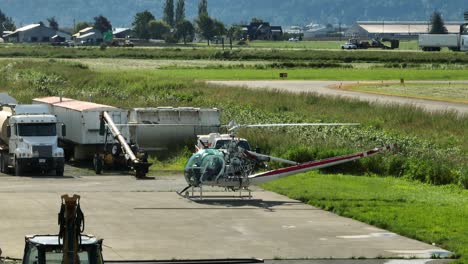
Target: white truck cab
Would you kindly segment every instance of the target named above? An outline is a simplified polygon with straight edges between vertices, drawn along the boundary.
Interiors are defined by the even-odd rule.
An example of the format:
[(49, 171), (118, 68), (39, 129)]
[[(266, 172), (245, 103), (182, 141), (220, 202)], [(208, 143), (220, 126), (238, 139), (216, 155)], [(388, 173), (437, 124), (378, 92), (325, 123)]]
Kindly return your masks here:
[(227, 134), (212, 133), (208, 135), (199, 135), (196, 147), (200, 150), (201, 149), (209, 148), (214, 149), (227, 149), (228, 145), (234, 140), (234, 141), (238, 143), (236, 144), (246, 150), (251, 150), (250, 144), (249, 144), (247, 140), (243, 138), (233, 137), (231, 135)]
[[(51, 170), (55, 170), (57, 176), (63, 176), (64, 168), (64, 153), (63, 149), (58, 147), (57, 120), (55, 116), (50, 114), (48, 107), (44, 105), (3, 105), (0, 114), (0, 122), (2, 130), (0, 137), (0, 170), (5, 173), (8, 172), (10, 167), (14, 169), (16, 175), (22, 175), (25, 171), (29, 170), (41, 172), (46, 172)], [(62, 134), (65, 134), (65, 127), (62, 125)]]

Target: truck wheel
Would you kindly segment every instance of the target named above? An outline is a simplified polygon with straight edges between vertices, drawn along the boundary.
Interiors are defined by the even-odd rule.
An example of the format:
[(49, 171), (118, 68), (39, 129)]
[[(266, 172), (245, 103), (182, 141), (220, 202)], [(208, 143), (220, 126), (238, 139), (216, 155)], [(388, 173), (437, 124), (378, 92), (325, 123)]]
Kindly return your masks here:
[(56, 176), (62, 177), (63, 175), (64, 177), (64, 168), (63, 166), (59, 168), (56, 168)]
[(22, 176), (23, 174), (23, 169), (17, 159), (15, 161), (15, 176)]
[(94, 167), (95, 173), (99, 175), (102, 174), (103, 166), (103, 162), (102, 158), (98, 155), (96, 154), (93, 160)]
[(8, 173), (8, 165), (4, 154), (2, 153), (0, 153), (0, 169), (1, 173)]
[(66, 162), (69, 162), (71, 160), (72, 156), (72, 151), (68, 149), (65, 149), (64, 152), (64, 158)]

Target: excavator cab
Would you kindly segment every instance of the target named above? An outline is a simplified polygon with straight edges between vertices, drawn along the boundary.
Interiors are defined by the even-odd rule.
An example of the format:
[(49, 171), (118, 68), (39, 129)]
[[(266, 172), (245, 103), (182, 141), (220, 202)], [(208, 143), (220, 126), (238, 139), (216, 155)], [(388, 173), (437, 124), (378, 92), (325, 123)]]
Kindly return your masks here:
[[(24, 251), (23, 264), (60, 264), (64, 263), (63, 258), (63, 239), (59, 240), (57, 235), (36, 235), (34, 236), (27, 236), (25, 239), (25, 247)], [(81, 238), (81, 244), (78, 249), (77, 256), (78, 254), (78, 264), (103, 264), (102, 249), (102, 239), (97, 240), (94, 236), (82, 235)]]

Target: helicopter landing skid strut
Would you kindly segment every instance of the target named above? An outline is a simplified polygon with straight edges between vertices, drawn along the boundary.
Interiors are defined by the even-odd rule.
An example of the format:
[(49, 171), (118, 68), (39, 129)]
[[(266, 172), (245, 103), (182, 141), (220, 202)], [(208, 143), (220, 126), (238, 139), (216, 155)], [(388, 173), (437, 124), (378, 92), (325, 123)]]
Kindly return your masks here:
[[(202, 186), (196, 187), (189, 185), (181, 191), (176, 193), (179, 195), (184, 198), (186, 198), (190, 200), (194, 199), (199, 200), (203, 200), (206, 198), (210, 199), (211, 198), (218, 199), (220, 198), (225, 199), (230, 198), (234, 198), (245, 199), (243, 198), (251, 199), (253, 198), (251, 190), (246, 188), (247, 189), (239, 189), (239, 195), (227, 196), (204, 196), (203, 193), (203, 188)], [(195, 195), (195, 189), (198, 188), (199, 190), (199, 195)], [(243, 195), (242, 192), (243, 190), (248, 192), (248, 195)]]

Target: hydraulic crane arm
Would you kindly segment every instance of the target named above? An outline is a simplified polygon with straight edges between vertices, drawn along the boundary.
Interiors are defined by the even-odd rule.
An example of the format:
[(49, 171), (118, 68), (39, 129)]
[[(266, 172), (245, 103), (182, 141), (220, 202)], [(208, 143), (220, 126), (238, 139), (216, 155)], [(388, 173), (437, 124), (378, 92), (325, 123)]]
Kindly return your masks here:
[(145, 178), (149, 168), (152, 164), (141, 160), (136, 156), (132, 149), (127, 142), (127, 141), (118, 128), (111, 117), (108, 112), (103, 112), (102, 116), (102, 120), (107, 126), (114, 138), (120, 145), (124, 154), (126, 154), (131, 165), (134, 169), (136, 173), (136, 178)]

